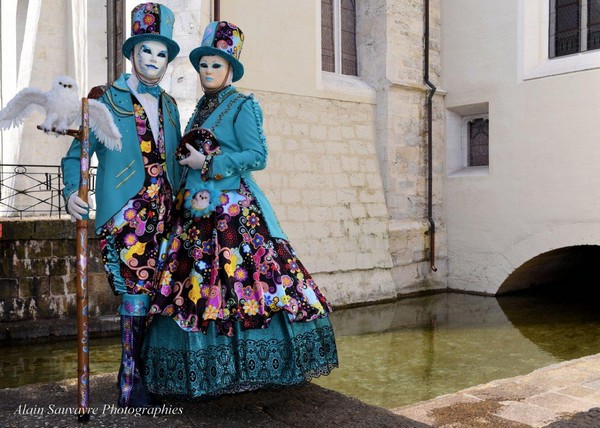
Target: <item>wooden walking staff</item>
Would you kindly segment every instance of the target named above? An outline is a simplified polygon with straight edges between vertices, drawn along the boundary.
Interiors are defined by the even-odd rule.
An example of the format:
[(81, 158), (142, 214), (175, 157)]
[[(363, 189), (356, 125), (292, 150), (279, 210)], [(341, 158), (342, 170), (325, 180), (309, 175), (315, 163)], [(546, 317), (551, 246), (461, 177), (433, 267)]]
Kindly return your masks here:
[[(88, 225), (89, 215), (85, 214), (76, 223), (76, 242), (77, 272), (76, 276), (77, 300), (78, 379), (77, 412), (79, 422), (86, 422), (90, 420), (89, 401), (89, 332), (88, 299), (88, 276), (87, 271), (88, 249)], [(100, 142), (110, 150), (121, 150), (121, 136), (108, 109), (102, 104), (94, 99), (82, 98), (81, 103), (81, 126), (78, 130), (70, 129), (58, 132), (54, 127), (50, 130), (41, 126), (36, 128), (52, 133), (58, 133), (76, 138), (80, 143), (80, 165), (78, 196), (86, 205), (88, 201), (90, 153), (90, 126)], [(12, 114), (7, 118), (13, 121), (21, 119), (22, 113)], [(67, 88), (71, 88), (77, 85), (69, 84)], [(67, 117), (71, 123), (75, 118)], [(32, 103), (41, 102), (36, 99)], [(75, 98), (73, 104), (78, 102)]]
[[(89, 327), (88, 304), (88, 279), (87, 270), (88, 248), (88, 223), (89, 215), (85, 215), (81, 220), (76, 220), (77, 273), (76, 277), (77, 289), (77, 321), (78, 361), (78, 390), (77, 395), (78, 421), (84, 423), (90, 420), (89, 405)], [(88, 203), (90, 149), (89, 140), (89, 107), (87, 98), (82, 98), (82, 124), (79, 130), (68, 130), (67, 134), (72, 136), (81, 142), (80, 168), (80, 177), (78, 195), (84, 202)]]

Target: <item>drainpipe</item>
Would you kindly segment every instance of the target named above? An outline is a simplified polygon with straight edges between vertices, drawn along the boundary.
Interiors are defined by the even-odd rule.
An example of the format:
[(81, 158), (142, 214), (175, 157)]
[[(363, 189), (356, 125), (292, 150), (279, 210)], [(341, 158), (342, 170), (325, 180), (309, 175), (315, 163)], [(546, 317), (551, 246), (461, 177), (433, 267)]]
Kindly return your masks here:
[(436, 87), (429, 79), (429, 36), (430, 24), (429, 20), (430, 14), (430, 0), (425, 0), (424, 21), (424, 84), (428, 87), (427, 96), (427, 151), (428, 173), (428, 187), (427, 214), (429, 223), (430, 255), (430, 269), (435, 272), (437, 269), (435, 265), (435, 223), (433, 219), (433, 204), (432, 200), (433, 196), (433, 161), (432, 148), (433, 144), (432, 137), (432, 121), (433, 123), (432, 113), (433, 97), (436, 91)]
[(220, 21), (220, 0), (214, 0), (213, 5), (213, 21)]

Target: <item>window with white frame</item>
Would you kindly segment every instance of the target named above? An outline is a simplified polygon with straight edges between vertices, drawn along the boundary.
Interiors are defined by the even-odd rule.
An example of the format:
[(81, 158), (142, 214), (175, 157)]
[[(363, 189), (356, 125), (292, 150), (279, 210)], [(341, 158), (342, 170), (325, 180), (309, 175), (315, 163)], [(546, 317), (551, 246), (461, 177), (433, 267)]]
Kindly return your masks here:
[(358, 76), (356, 40), (356, 0), (321, 0), (321, 36), (322, 70), (340, 74)]
[[(599, 27), (600, 0), (561, 0), (557, 6), (557, 0), (516, 0), (518, 13), (518, 81), (524, 81), (580, 71), (600, 68)], [(574, 52), (573, 45), (578, 50), (572, 54), (567, 53), (570, 49)], [(557, 43), (559, 47), (557, 53)]]
[(549, 57), (554, 58), (594, 50), (600, 48), (600, 0), (550, 0), (549, 17)]
[(446, 111), (446, 168), (448, 176), (477, 176), (489, 174), (490, 154), (489, 147), (490, 139), (489, 116), (489, 102), (449, 107)]

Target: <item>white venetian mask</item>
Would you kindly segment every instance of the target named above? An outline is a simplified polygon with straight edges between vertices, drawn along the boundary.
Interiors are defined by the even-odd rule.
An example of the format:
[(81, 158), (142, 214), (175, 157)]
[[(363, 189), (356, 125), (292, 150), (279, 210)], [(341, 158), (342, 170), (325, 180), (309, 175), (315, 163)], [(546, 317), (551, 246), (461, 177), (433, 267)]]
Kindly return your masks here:
[(201, 58), (199, 62), (199, 72), (202, 85), (206, 90), (215, 90), (223, 87), (230, 83), (231, 75), (230, 68), (228, 61), (220, 56), (216, 55), (206, 55)]
[(135, 45), (133, 54), (134, 70), (138, 78), (145, 82), (158, 83), (164, 74), (168, 65), (168, 50), (164, 43), (156, 41), (145, 41)]

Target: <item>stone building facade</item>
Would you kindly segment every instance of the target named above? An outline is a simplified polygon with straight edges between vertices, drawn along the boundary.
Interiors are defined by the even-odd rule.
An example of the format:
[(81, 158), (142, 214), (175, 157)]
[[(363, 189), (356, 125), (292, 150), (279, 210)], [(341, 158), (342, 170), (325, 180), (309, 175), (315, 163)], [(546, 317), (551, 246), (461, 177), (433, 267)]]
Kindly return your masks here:
[[(444, 147), (443, 124), (443, 93), (439, 90), (434, 97), (433, 138), (433, 213), (436, 224), (436, 272), (430, 271), (427, 208), (427, 130), (426, 105), (427, 89), (423, 83), (424, 46), (423, 39), (424, 3), (410, 0), (356, 0), (356, 34), (358, 54), (358, 78), (321, 71), (320, 38), (320, 1), (268, 0), (253, 1), (229, 0), (221, 3), (221, 18), (235, 23), (243, 29), (246, 38), (241, 59), (247, 72), (238, 87), (241, 91), (254, 93), (263, 108), (269, 152), (268, 169), (255, 173), (255, 178), (268, 196), (291, 243), (328, 298), (338, 307), (392, 299), (401, 294), (446, 288), (446, 233), (442, 216), (441, 181)], [(178, 101), (184, 126), (200, 93), (198, 79), (186, 56), (199, 42), (202, 30), (211, 19), (210, 1), (204, 0), (163, 0), (176, 14), (175, 38), (181, 46), (181, 54), (172, 64), (163, 85)], [(50, 54), (59, 48), (51, 44), (53, 35), (70, 28), (70, 19), (66, 19), (63, 27), (51, 27), (40, 21), (36, 49), (36, 62), (29, 86), (46, 87), (50, 79), (44, 65), (54, 74), (63, 74), (74, 70), (67, 58), (61, 70)], [(18, 162), (32, 162), (39, 149), (58, 162), (68, 143), (52, 141), (31, 131), (37, 118), (26, 121)], [(437, 84), (440, 74), (440, 0), (431, 1), (430, 77)], [(88, 48), (94, 46), (94, 55), (102, 56), (103, 35), (100, 30), (88, 33)], [(88, 30), (94, 13), (96, 22), (104, 19), (98, 2), (87, 2)], [(88, 86), (101, 83), (102, 69), (87, 65)], [(67, 15), (73, 6), (67, 0), (44, 0)], [(68, 306), (43, 316), (71, 316)], [(3, 287), (12, 278), (0, 278)]]

